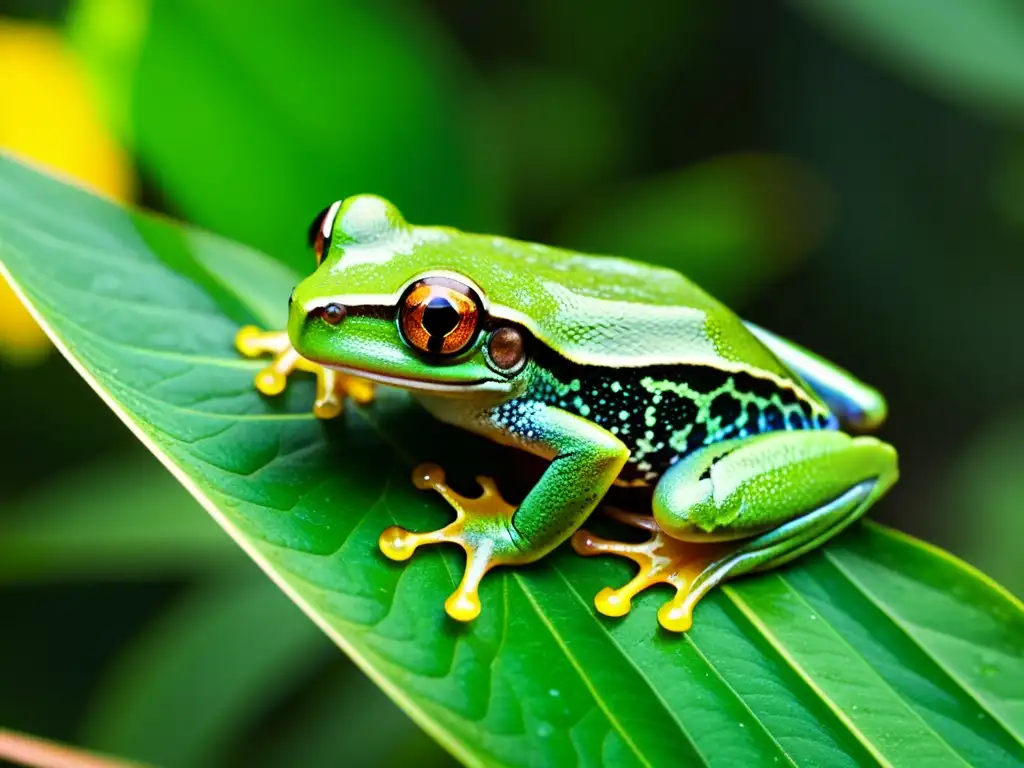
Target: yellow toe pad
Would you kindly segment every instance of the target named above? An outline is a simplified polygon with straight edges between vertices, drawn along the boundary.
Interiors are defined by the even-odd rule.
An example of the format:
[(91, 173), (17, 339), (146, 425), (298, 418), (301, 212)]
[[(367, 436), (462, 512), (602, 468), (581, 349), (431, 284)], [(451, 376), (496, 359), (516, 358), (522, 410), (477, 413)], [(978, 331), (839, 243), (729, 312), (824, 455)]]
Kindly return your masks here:
[(623, 524), (650, 532), (650, 537), (645, 542), (633, 543), (616, 541), (600, 538), (581, 528), (573, 537), (572, 544), (577, 553), (586, 556), (606, 554), (625, 557), (638, 565), (639, 570), (632, 580), (617, 589), (605, 588), (595, 597), (595, 606), (601, 614), (612, 617), (621, 617), (630, 612), (632, 599), (638, 594), (653, 585), (668, 584), (676, 590), (675, 596), (658, 611), (659, 624), (667, 630), (675, 632), (686, 632), (692, 625), (692, 610), (702, 594), (691, 592), (690, 587), (704, 569), (730, 549), (729, 545), (684, 542), (674, 539), (663, 532), (651, 516), (631, 514), (614, 508), (606, 508), (606, 514)]
[(502, 498), (493, 480), (488, 477), (476, 477), (483, 493), (477, 498), (468, 498), (452, 490), (446, 483), (443, 468), (433, 464), (422, 464), (413, 471), (413, 482), (420, 489), (433, 489), (446, 499), (455, 511), (456, 517), (453, 522), (437, 530), (424, 533), (414, 533), (396, 526), (387, 528), (380, 536), (379, 546), (384, 555), (393, 560), (403, 561), (409, 558), (419, 546), (427, 544), (452, 543), (461, 547), (467, 555), (466, 568), (461, 583), (445, 603), (446, 612), (455, 620), (470, 621), (479, 615), (481, 608), (478, 590), (483, 576), (494, 566), (525, 561), (518, 554), (509, 534), (511, 517), (517, 508)]
[(274, 396), (284, 391), (289, 376), (296, 371), (310, 372), (316, 376), (316, 396), (313, 409), (315, 415), (323, 419), (335, 418), (342, 412), (344, 399), (348, 397), (360, 404), (370, 403), (374, 398), (374, 385), (368, 381), (344, 374), (312, 362), (300, 356), (291, 344), (286, 331), (262, 331), (254, 326), (244, 326), (236, 335), (236, 347), (242, 355), (252, 358), (269, 355), (273, 358), (271, 364), (258, 372), (255, 378), (255, 386), (263, 395)]

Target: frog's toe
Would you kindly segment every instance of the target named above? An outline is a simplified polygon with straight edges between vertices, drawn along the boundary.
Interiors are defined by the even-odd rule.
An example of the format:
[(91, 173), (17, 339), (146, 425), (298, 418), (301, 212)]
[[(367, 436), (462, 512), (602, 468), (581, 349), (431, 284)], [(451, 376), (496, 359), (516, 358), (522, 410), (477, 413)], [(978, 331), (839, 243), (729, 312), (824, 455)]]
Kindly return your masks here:
[(246, 357), (255, 358), (267, 355), (273, 356), (271, 363), (256, 374), (254, 381), (256, 389), (261, 393), (268, 396), (280, 395), (286, 387), (288, 376), (298, 368), (302, 359), (292, 346), (285, 331), (261, 331), (253, 326), (245, 326), (237, 333), (235, 341), (238, 351)]
[(235, 339), (236, 347), (241, 354), (247, 357), (253, 358), (268, 354), (278, 355), (291, 345), (286, 331), (263, 331), (252, 325), (241, 327), (237, 333)]
[(337, 373), (338, 381), (336, 387), (342, 391), (345, 396), (360, 405), (365, 405), (373, 402), (376, 396), (376, 385), (365, 379), (354, 376)]
[(316, 396), (312, 412), (321, 419), (335, 418), (342, 413), (344, 398), (349, 397), (361, 405), (372, 402), (375, 394), (374, 385), (370, 382), (329, 369), (301, 357), (291, 344), (286, 331), (262, 331), (254, 326), (245, 326), (239, 330), (235, 338), (236, 347), (242, 355), (252, 358), (268, 355), (272, 356), (271, 363), (257, 373), (254, 380), (255, 387), (262, 395), (273, 396), (281, 394), (286, 387), (288, 379), (296, 370), (313, 373), (316, 378)]
[(375, 397), (374, 383), (315, 364), (309, 363), (306, 370), (311, 370), (316, 376), (316, 397), (313, 408), (315, 415), (322, 419), (336, 418), (342, 412), (344, 400), (349, 398), (361, 405), (371, 403)]
[(466, 568), (461, 583), (444, 604), (448, 615), (459, 621), (470, 621), (479, 615), (481, 607), (478, 591), (483, 576), (494, 566), (527, 562), (531, 559), (518, 549), (511, 535), (511, 520), (516, 508), (503, 499), (492, 479), (487, 477), (476, 478), (483, 491), (478, 498), (469, 498), (455, 492), (446, 484), (444, 471), (436, 465), (424, 464), (414, 470), (413, 481), (419, 489), (434, 489), (447, 500), (457, 515), (454, 521), (435, 531), (415, 533), (396, 526), (387, 528), (380, 536), (379, 546), (384, 555), (393, 560), (402, 561), (409, 559), (418, 547), (429, 544), (452, 543), (461, 547), (467, 554)]
[(606, 508), (606, 514), (624, 524), (650, 532), (648, 540), (636, 543), (604, 539), (581, 528), (572, 538), (572, 544), (577, 553), (586, 556), (606, 554), (624, 557), (636, 563), (639, 569), (631, 580), (619, 588), (605, 587), (595, 598), (595, 607), (601, 614), (612, 617), (620, 617), (629, 613), (633, 597), (654, 585), (667, 584), (675, 589), (675, 596), (658, 611), (659, 622), (667, 631), (682, 632), (688, 630), (692, 623), (692, 609), (707, 590), (694, 589), (698, 581), (698, 576), (722, 554), (725, 545), (687, 543), (671, 538), (662, 531), (651, 516), (631, 514), (614, 508)]

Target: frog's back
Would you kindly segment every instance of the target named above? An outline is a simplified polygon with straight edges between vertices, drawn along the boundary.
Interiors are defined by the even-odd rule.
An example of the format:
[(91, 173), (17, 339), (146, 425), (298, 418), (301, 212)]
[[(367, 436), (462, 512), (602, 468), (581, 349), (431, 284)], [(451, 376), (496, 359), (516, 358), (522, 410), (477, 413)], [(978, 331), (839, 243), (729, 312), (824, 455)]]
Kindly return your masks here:
[(743, 372), (754, 371), (777, 380), (789, 380), (793, 374), (724, 306), (676, 271), (613, 256), (598, 256), (495, 236), (471, 234), (445, 227), (411, 227), (382, 202), (354, 207), (342, 218), (343, 227), (353, 217), (355, 227), (370, 233), (343, 246), (340, 258), (330, 267), (330, 277), (337, 281), (338, 294), (381, 294), (388, 287), (397, 292), (413, 278), (431, 272), (452, 272), (474, 281), (486, 297), (489, 316), (521, 324), (548, 347), (575, 364), (616, 368), (676, 364), (713, 366), (721, 370)]
[[(790, 380), (793, 374), (754, 336), (734, 313), (678, 272), (620, 257), (592, 255), (502, 238), (460, 235), (467, 243), (465, 273), (473, 275), (489, 298), (491, 315), (519, 322), (554, 350), (574, 363), (612, 368), (663, 365), (709, 365), (725, 371), (756, 372), (777, 380)], [(473, 259), (471, 254), (485, 247), (489, 252), (488, 259)], [(452, 247), (446, 248), (446, 259), (452, 264)], [(455, 261), (450, 268), (458, 271), (462, 265)]]

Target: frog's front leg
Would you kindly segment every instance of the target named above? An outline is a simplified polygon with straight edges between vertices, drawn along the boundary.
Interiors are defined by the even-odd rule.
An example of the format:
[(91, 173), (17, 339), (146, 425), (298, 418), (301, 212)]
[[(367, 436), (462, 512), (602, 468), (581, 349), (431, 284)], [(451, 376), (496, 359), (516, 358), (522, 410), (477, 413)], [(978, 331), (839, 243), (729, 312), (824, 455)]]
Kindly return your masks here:
[(668, 470), (655, 489), (653, 525), (618, 516), (626, 522), (653, 531), (649, 540), (639, 545), (602, 540), (580, 530), (573, 542), (580, 554), (619, 554), (636, 561), (641, 569), (636, 578), (620, 590), (604, 590), (596, 599), (597, 608), (608, 616), (628, 613), (630, 598), (650, 585), (665, 582), (677, 588), (676, 596), (659, 610), (659, 620), (664, 628), (678, 632), (690, 629), (693, 606), (712, 588), (725, 579), (778, 566), (824, 543), (859, 517), (895, 482), (898, 473), (895, 449), (871, 437), (853, 437), (837, 431), (774, 432), (742, 440), (727, 441), (698, 450)]
[(467, 563), (462, 582), (445, 603), (448, 614), (459, 621), (470, 621), (480, 613), (478, 586), (483, 576), (494, 566), (524, 564), (537, 560), (571, 536), (602, 499), (630, 455), (626, 446), (608, 431), (580, 417), (537, 402), (516, 400), (477, 415), (473, 424), (463, 424), (498, 441), (520, 447), (552, 461), (541, 478), (517, 509), (503, 500), (490, 478), (477, 478), (485, 493), (475, 500), (461, 496), (447, 486), (440, 468), (430, 465), (418, 468), (414, 481), (420, 488), (435, 488), (455, 509), (457, 520), (442, 529), (426, 533), (411, 533), (398, 527), (387, 528), (380, 537), (380, 549), (392, 560), (406, 560), (420, 544), (456, 543), (466, 551)]
[(368, 381), (347, 375), (312, 362), (299, 355), (290, 342), (287, 331), (262, 331), (254, 326), (245, 326), (238, 331), (235, 341), (236, 347), (243, 356), (253, 358), (269, 355), (273, 358), (270, 364), (258, 372), (254, 381), (257, 390), (267, 396), (278, 395), (285, 389), (288, 377), (295, 371), (304, 371), (316, 375), (316, 394), (313, 409), (314, 415), (324, 419), (334, 418), (341, 413), (344, 398), (349, 397), (361, 404), (372, 402), (374, 395), (374, 385)]

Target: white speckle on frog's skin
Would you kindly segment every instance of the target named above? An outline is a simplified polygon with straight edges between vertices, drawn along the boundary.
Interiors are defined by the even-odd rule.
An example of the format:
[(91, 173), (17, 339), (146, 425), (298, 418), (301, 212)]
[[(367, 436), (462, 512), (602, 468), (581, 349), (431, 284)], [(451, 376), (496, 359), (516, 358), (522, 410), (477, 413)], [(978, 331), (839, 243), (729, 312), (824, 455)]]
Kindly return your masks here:
[(537, 735), (542, 738), (545, 738), (551, 736), (554, 730), (551, 724), (545, 722), (538, 725), (537, 730)]
[(548, 691), (549, 695), (553, 697), (557, 697), (560, 695), (560, 691), (557, 689), (552, 688)]

